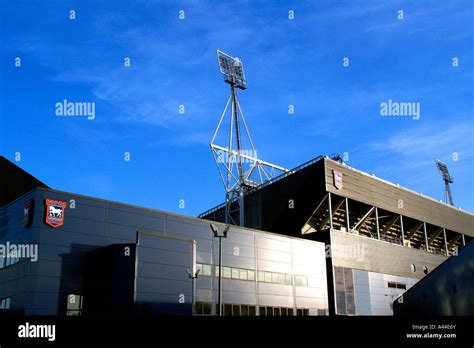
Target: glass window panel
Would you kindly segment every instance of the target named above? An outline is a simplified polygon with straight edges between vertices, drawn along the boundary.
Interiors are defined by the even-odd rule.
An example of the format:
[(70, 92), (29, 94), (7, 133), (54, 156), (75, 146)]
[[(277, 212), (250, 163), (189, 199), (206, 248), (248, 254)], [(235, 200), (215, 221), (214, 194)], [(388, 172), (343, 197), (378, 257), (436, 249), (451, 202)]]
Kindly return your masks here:
[(248, 312), (250, 316), (255, 316), (256, 314), (256, 307), (254, 306), (248, 306)]
[(221, 272), (223, 272), (222, 277), (225, 278), (231, 278), (231, 268), (229, 267), (223, 267), (223, 271)]
[(212, 303), (208, 302), (205, 302), (203, 305), (203, 314), (205, 314), (210, 315), (212, 311)]
[(258, 281), (264, 282), (265, 280), (265, 273), (263, 271), (259, 271), (258, 274)]
[(239, 279), (239, 269), (235, 268), (232, 268), (232, 279)]
[(285, 284), (285, 274), (279, 274), (279, 283), (281, 284)]
[(272, 283), (278, 283), (279, 281), (279, 274), (277, 273), (272, 273)]
[(255, 280), (255, 272), (251, 270), (248, 270), (247, 273), (248, 280), (252, 280), (251, 281)]
[(201, 302), (196, 302), (196, 313), (199, 314), (203, 314), (203, 303)]
[(230, 304), (224, 304), (224, 315), (227, 316), (232, 316), (232, 305)]
[(211, 265), (203, 265), (202, 268), (202, 275), (206, 276), (210, 276), (212, 273)]
[(240, 270), (240, 274), (239, 278), (242, 280), (247, 280), (247, 270), (242, 269)]
[(249, 315), (248, 306), (244, 305), (242, 305), (241, 308), (241, 315), (243, 316), (247, 316)]
[(240, 305), (233, 305), (232, 308), (233, 313), (231, 314), (234, 316), (240, 316), (241, 314)]
[(292, 285), (292, 278), (291, 274), (286, 274), (285, 277), (285, 281), (287, 285)]
[(270, 272), (265, 272), (265, 280), (263, 281), (271, 283), (272, 279), (272, 273)]

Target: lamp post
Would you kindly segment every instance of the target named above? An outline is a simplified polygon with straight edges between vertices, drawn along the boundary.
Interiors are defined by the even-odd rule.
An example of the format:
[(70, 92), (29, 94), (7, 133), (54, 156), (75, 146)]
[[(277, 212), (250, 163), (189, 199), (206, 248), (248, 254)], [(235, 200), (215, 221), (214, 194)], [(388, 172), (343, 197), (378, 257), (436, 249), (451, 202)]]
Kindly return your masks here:
[(215, 237), (219, 238), (219, 268), (218, 289), (218, 316), (222, 316), (221, 290), (222, 288), (222, 238), (226, 238), (230, 225), (226, 225), (222, 233), (223, 234), (220, 234), (218, 229), (215, 225), (211, 223), (210, 226), (213, 232)]
[[(200, 269), (196, 270), (196, 272), (192, 272), (187, 268), (186, 267), (186, 271), (188, 275), (188, 278), (190, 278), (192, 282), (192, 314), (194, 317), (195, 313), (195, 279), (197, 279), (200, 271)], [(194, 270), (194, 267), (193, 268)]]

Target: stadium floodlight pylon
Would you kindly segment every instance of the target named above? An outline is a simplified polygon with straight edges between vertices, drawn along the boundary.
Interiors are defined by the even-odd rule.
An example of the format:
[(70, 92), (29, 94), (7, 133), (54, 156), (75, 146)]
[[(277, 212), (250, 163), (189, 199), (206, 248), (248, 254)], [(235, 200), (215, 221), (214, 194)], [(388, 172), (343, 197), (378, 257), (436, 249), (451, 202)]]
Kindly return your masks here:
[[(241, 60), (217, 50), (217, 55), (220, 71), (224, 76), (224, 81), (230, 85), (230, 94), (210, 143), (210, 147), (218, 168), (220, 177), (226, 190), (225, 211), (225, 222), (231, 224), (245, 226), (244, 207), (244, 197), (248, 191), (288, 170), (284, 168), (259, 159), (256, 151), (241, 108), (237, 96), (236, 89), (247, 90), (247, 82)], [(216, 138), (228, 125), (227, 132), (228, 138), (226, 147), (215, 144)], [(229, 121), (227, 125), (224, 119), (229, 109), (230, 113)], [(243, 125), (244, 133), (240, 132)]]
[(453, 206), (455, 206), (454, 205), (450, 188), (450, 183), (453, 183), (453, 179), (448, 170), (447, 165), (443, 162), (435, 158), (435, 162), (438, 169), (442, 177), (445, 184), (444, 202)]

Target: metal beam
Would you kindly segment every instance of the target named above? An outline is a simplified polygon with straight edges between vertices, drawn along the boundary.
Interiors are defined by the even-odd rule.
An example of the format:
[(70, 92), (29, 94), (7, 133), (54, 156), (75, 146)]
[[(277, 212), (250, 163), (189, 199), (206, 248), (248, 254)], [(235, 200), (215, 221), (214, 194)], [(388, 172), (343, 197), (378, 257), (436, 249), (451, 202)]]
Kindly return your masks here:
[(349, 212), (349, 208), (348, 199), (346, 196), (345, 200), (346, 216), (346, 227), (348, 233), (350, 231), (350, 227)]
[(386, 226), (385, 226), (381, 232), (381, 235), (385, 235), (388, 231), (393, 225), (396, 221), (397, 222), (400, 217), (400, 215), (395, 215), (388, 221)]
[(458, 234), (448, 242), (448, 250), (450, 250), (462, 236), (461, 234)]
[(448, 248), (447, 241), (446, 230), (447, 229), (443, 228), (444, 243), (445, 251), (445, 255), (448, 256), (449, 256), (448, 253)]
[(334, 228), (333, 227), (332, 216), (332, 205), (331, 192), (329, 192), (328, 195), (328, 204), (329, 214), (330, 229)]
[(400, 220), (401, 236), (402, 244), (403, 246), (405, 245), (404, 232), (403, 217), (400, 213)]
[(413, 236), (420, 228), (423, 224), (423, 222), (419, 222), (410, 230), (409, 231), (406, 238), (409, 241)]
[[(344, 198), (343, 198), (339, 201), (338, 201), (333, 209), (331, 209), (333, 215), (338, 211), (344, 202)], [(320, 230), (324, 229), (329, 221), (329, 214), (322, 222), (320, 225), (319, 230)], [(332, 226), (331, 227), (332, 229)]]
[(367, 213), (363, 216), (351, 230), (351, 232), (358, 231), (359, 228), (362, 224), (372, 213), (375, 209), (375, 207), (371, 207)]
[(327, 193), (320, 202), (317, 207), (313, 212), (310, 217), (306, 222), (301, 231), (302, 231), (302, 234), (308, 233), (312, 227), (314, 229), (313, 233), (314, 232), (317, 230), (314, 228), (315, 227), (310, 225), (310, 222), (314, 216), (315, 216), (326, 199), (327, 199), (328, 195)]
[(377, 239), (380, 240), (380, 231), (379, 224), (378, 213), (378, 209), (379, 208), (375, 207), (375, 215), (376, 225)]
[(427, 231), (426, 223), (424, 221), (423, 224), (424, 235), (425, 245), (425, 250), (428, 251), (428, 246)]
[(435, 239), (439, 236), (442, 231), (443, 233), (443, 228), (439, 227), (430, 238), (428, 241), (428, 246), (430, 246)]

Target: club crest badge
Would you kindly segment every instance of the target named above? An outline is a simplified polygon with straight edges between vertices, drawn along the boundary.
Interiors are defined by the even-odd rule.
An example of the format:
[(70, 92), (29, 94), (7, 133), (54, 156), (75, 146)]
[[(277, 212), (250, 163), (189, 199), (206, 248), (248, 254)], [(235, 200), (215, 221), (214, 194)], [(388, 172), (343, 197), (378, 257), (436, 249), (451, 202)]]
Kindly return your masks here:
[(62, 226), (64, 223), (64, 214), (67, 203), (62, 201), (54, 200), (50, 199), (46, 199), (45, 202), (46, 207), (45, 214), (45, 223), (50, 226), (54, 228)]
[(341, 172), (334, 170), (333, 171), (334, 187), (335, 185), (336, 189), (341, 190), (343, 187), (343, 176), (342, 172)]

